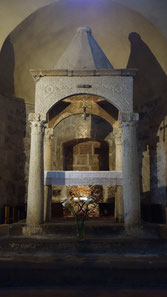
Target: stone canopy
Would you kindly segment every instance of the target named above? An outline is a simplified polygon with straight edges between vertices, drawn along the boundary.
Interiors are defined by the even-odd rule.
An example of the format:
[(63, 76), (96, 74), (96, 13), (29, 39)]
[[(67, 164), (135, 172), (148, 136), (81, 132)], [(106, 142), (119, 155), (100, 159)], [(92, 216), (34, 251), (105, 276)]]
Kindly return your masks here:
[[(109, 61), (93, 37), (89, 27), (79, 27), (71, 43), (56, 65), (55, 69), (51, 70), (35, 70), (31, 71), (36, 84), (35, 101), (35, 114), (29, 117), (31, 124), (31, 148), (29, 174), (28, 197), (27, 219), (28, 233), (30, 232), (29, 227), (38, 226), (50, 218), (51, 200), (49, 193), (49, 188), (45, 188), (45, 196), (44, 193), (44, 169), (47, 178), (51, 177), (49, 181), (45, 183), (45, 187), (55, 184), (80, 184), (84, 185), (89, 184), (112, 184), (114, 179), (114, 185), (121, 185), (117, 178), (119, 175), (123, 189), (123, 204), (122, 201), (122, 193), (117, 199), (120, 204), (120, 210), (121, 216), (124, 216), (124, 222), (127, 227), (136, 226), (140, 224), (140, 197), (139, 178), (137, 162), (136, 126), (138, 119), (138, 114), (133, 113), (133, 77), (137, 71), (129, 69), (114, 69)], [(91, 172), (83, 174), (77, 172), (56, 172), (52, 171), (52, 165), (51, 161), (52, 149), (53, 128), (50, 124), (50, 114), (51, 110), (55, 109), (57, 115), (57, 103), (72, 96), (82, 95), (80, 94), (95, 96), (103, 99), (107, 101), (117, 109), (117, 124), (113, 125), (116, 151), (116, 161), (115, 172)], [(122, 214), (122, 207), (124, 207), (124, 214)], [(70, 114), (64, 114), (64, 118)]]
[(76, 34), (53, 70), (30, 70), (36, 84), (35, 113), (43, 113), (47, 114), (57, 102), (75, 94), (91, 94), (103, 98), (115, 107), (121, 112), (133, 112), (133, 77), (136, 73), (136, 69), (114, 69), (102, 50), (92, 35), (91, 29), (87, 26), (78, 27)]

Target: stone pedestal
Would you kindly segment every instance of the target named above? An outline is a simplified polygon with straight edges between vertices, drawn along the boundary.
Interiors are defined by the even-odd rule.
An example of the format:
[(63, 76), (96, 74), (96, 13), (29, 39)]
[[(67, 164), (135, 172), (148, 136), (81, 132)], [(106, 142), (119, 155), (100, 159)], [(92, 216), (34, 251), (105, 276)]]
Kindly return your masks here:
[(123, 147), (123, 189), (124, 211), (124, 221), (126, 229), (131, 229), (136, 227), (140, 225), (141, 218), (140, 215), (140, 193), (139, 180), (138, 157), (137, 151), (136, 130), (136, 124), (139, 118), (138, 114), (130, 113), (121, 113), (121, 117), (120, 117), (122, 125)]
[[(43, 144), (44, 122), (44, 118), (39, 114), (30, 114), (29, 119), (31, 123), (31, 147), (30, 154), (29, 177), (28, 190), (27, 213), (27, 227), (37, 227), (44, 222), (43, 218), (44, 210), (43, 200), (44, 202), (44, 182), (43, 178), (44, 178), (43, 155)], [(23, 233), (26, 233), (25, 229)]]
[[(52, 169), (52, 147), (53, 129), (51, 128), (47, 128), (45, 129), (44, 144), (44, 170), (47, 171), (51, 171)], [(46, 186), (44, 186), (44, 222), (49, 221), (51, 218), (51, 212), (52, 194), (52, 186), (50, 185)]]
[[(122, 130), (121, 126), (119, 122), (117, 122), (117, 124), (113, 126), (113, 133), (115, 144), (115, 170), (118, 171), (122, 171)], [(117, 188), (115, 198), (115, 220), (119, 222), (123, 222), (123, 199), (122, 186), (117, 186)]]

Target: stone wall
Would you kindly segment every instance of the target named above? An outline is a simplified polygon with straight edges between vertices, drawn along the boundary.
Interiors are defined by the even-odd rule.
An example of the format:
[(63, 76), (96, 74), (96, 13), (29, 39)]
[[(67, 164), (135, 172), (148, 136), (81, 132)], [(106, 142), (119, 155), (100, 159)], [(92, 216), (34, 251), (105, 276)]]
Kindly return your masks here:
[[(81, 115), (75, 115), (67, 118), (59, 123), (54, 129), (54, 138), (53, 153), (52, 151), (53, 159), (52, 157), (53, 164), (52, 166), (53, 170), (67, 170), (66, 158), (68, 159), (70, 164), (70, 148), (72, 151), (72, 158), (74, 157), (75, 161), (74, 168), (87, 165), (91, 169), (90, 163), (93, 157), (95, 162), (93, 162), (97, 169), (97, 155), (99, 155), (99, 148), (96, 146), (101, 146), (101, 153), (103, 160), (104, 158), (102, 152), (103, 151), (106, 153), (109, 142), (112, 147), (108, 153), (112, 164), (109, 165), (114, 168), (114, 145), (112, 139), (112, 126), (108, 124), (105, 120), (97, 116), (93, 116), (89, 115), (85, 121)], [(87, 158), (88, 163), (84, 163)], [(106, 166), (105, 164), (105, 170), (108, 170)]]
[(89, 141), (84, 140), (83, 142), (82, 141), (76, 144), (76, 141), (70, 142), (70, 144), (66, 144), (64, 147), (64, 170), (85, 171), (94, 171), (105, 170), (109, 170), (109, 144), (103, 141), (93, 141), (89, 140)]
[(24, 200), (27, 201), (27, 194), (28, 185), (29, 169), (30, 151), (30, 144), (31, 140), (30, 131), (31, 133), (30, 126), (30, 122), (28, 121), (28, 117), (29, 113), (34, 113), (34, 104), (30, 104), (26, 103), (25, 105), (26, 113), (26, 124), (25, 129), (24, 146), (25, 158), (24, 169), (25, 193), (25, 195)]
[(148, 45), (137, 32), (130, 33), (129, 38), (131, 45), (131, 50), (127, 67), (139, 69), (139, 70), (134, 80), (134, 111), (139, 113), (138, 134), (139, 155), (141, 190), (141, 194), (142, 204), (151, 205), (156, 209), (156, 206), (162, 208), (162, 212), (159, 216), (163, 217), (163, 222), (165, 222), (166, 191), (167, 187), (167, 158), (166, 160), (167, 152), (167, 140), (166, 136), (167, 130), (166, 124), (167, 106), (166, 102), (167, 94), (167, 79), (166, 74), (159, 60), (157, 59), (155, 54)]
[(0, 132), (0, 207), (2, 207), (6, 204), (11, 206), (15, 206), (24, 203), (25, 201), (27, 189), (27, 183), (29, 156), (30, 144), (29, 125), (26, 125), (26, 119), (28, 114), (34, 110), (34, 105), (29, 104), (25, 104), (23, 100), (14, 98), (10, 98), (0, 95), (0, 115), (1, 119)]
[[(167, 118), (165, 115), (166, 112), (163, 100), (158, 100), (142, 105), (142, 112), (140, 106), (139, 111), (140, 119), (138, 127), (138, 137), (139, 159), (140, 174), (141, 190), (141, 201), (142, 205), (157, 205), (157, 215), (159, 218), (159, 222), (165, 222), (166, 220), (165, 215), (167, 186), (167, 130), (166, 128)], [(161, 210), (158, 215), (158, 206)], [(154, 215), (156, 217), (156, 210)]]
[[(145, 151), (140, 148), (139, 153), (140, 160), (139, 161), (140, 167), (141, 201), (141, 205), (151, 210), (152, 206), (155, 210), (153, 216), (157, 218), (153, 221), (157, 220), (158, 223), (164, 223), (166, 220), (165, 210), (167, 201), (166, 199), (167, 187), (167, 174), (166, 170), (167, 162), (167, 143), (157, 142), (155, 150), (152, 150), (152, 146), (146, 145)], [(152, 215), (149, 216), (152, 217)]]
[[(152, 122), (155, 128), (151, 131), (148, 119), (143, 123), (142, 119), (138, 128), (139, 141), (139, 153), (141, 173), (141, 177), (142, 193), (150, 193), (150, 200), (154, 203), (159, 203), (163, 202), (165, 205), (166, 196), (167, 176), (167, 172), (166, 168), (167, 164), (167, 134), (166, 125), (167, 117), (165, 117), (159, 125), (156, 121)], [(145, 130), (145, 135), (142, 134)], [(146, 133), (146, 130), (150, 130)]]

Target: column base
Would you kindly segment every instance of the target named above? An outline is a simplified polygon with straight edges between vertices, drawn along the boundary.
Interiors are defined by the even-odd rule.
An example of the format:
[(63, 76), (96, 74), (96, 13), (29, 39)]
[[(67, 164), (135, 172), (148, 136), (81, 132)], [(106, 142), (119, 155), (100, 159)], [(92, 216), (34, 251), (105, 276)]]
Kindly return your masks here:
[(133, 226), (129, 225), (125, 225), (125, 231), (127, 235), (137, 238), (145, 238), (146, 234), (143, 229), (143, 226), (141, 225), (135, 225)]
[(118, 223), (124, 223), (124, 221), (123, 217), (117, 217), (116, 219), (115, 217), (115, 222)]
[(38, 226), (24, 226), (22, 229), (22, 234), (25, 236), (30, 236), (38, 234), (38, 235), (42, 234), (43, 230), (42, 227)]

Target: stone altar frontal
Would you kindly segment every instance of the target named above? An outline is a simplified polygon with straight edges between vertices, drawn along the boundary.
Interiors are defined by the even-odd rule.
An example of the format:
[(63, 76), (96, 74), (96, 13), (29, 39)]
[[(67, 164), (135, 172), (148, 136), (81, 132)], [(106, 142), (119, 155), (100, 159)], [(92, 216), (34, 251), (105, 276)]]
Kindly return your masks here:
[(44, 184), (47, 185), (122, 185), (122, 172), (120, 171), (44, 171)]

